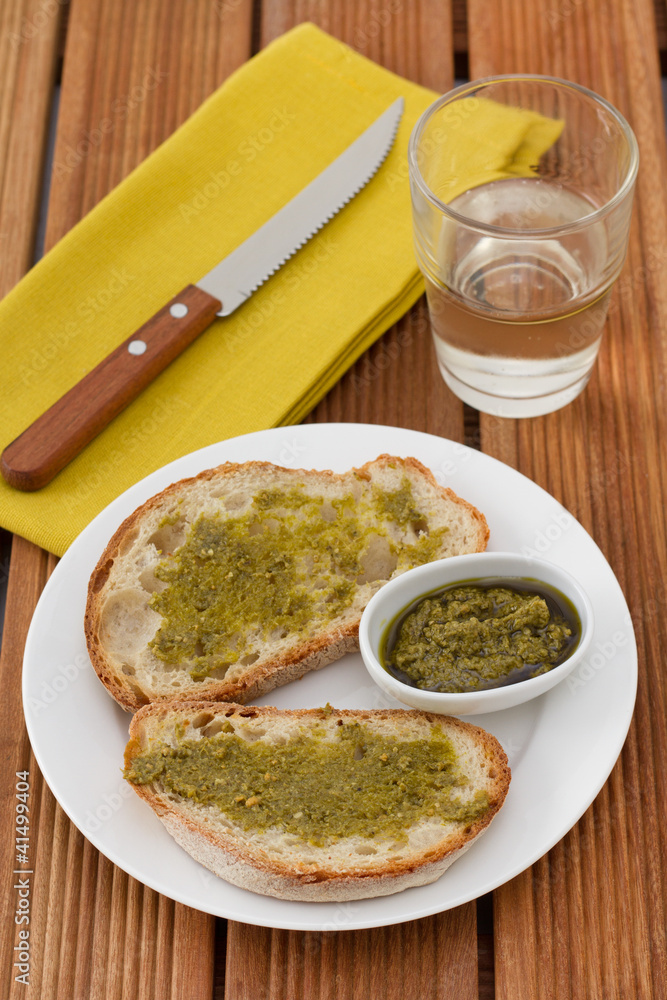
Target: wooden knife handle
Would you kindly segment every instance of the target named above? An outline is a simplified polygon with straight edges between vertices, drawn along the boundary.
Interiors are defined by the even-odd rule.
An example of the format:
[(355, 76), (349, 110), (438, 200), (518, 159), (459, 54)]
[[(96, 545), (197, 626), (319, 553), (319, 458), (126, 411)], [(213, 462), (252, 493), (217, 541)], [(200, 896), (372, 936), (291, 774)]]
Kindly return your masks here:
[(220, 301), (194, 285), (189, 285), (118, 347), (4, 449), (0, 458), (0, 468), (6, 481), (15, 488), (33, 492), (47, 484), (176, 357), (210, 324), (222, 307)]

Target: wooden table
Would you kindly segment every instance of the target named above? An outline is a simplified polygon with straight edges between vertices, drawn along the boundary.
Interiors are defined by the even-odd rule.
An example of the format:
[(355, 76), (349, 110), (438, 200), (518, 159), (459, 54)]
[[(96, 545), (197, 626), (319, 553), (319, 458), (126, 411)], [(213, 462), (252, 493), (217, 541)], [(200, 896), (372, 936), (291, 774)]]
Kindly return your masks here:
[[(30, 266), (34, 258), (41, 193), (50, 182), (45, 238), (47, 249), (199, 105), (238, 65), (276, 36), (307, 18), (398, 73), (443, 92), (459, 77), (523, 71), (551, 74), (577, 80), (606, 96), (626, 114), (639, 137), (641, 164), (628, 260), (592, 383), (574, 404), (548, 417), (519, 422), (480, 416), (449, 394), (436, 372), (423, 302), (382, 338), (320, 403), (310, 420), (391, 423), (464, 441), (519, 469), (553, 494), (582, 522), (604, 551), (627, 594), (638, 636), (640, 679), (634, 720), (623, 752), (607, 783), (579, 823), (544, 859), (489, 897), (428, 919), (377, 930), (317, 933), (274, 931), (218, 920), (175, 903), (134, 881), (96, 852), (66, 818), (38, 773), (23, 725), (20, 697), (21, 653), (31, 613), (56, 560), (24, 540), (2, 538), (0, 576), (8, 578), (5, 635), (0, 664), (2, 761), (0, 994), (6, 998), (97, 998), (271, 1000), (306, 998), (429, 998), (521, 1000), (664, 1000), (667, 994), (665, 861), (667, 848), (667, 743), (664, 655), (667, 642), (665, 511), (667, 465), (664, 459), (667, 296), (667, 162), (660, 84), (659, 41), (663, 41), (664, 1), (589, 0), (468, 0), (467, 7), (443, 0), (71, 0), (0, 0), (0, 296), (6, 293)], [(16, 892), (12, 887), (15, 771), (30, 770), (33, 868), (30, 986), (13, 982)], [(140, 98), (86, 154), (71, 152), (133, 87)], [(43, 177), (56, 82), (62, 80), (51, 179)], [(144, 86), (150, 71), (160, 85)]]

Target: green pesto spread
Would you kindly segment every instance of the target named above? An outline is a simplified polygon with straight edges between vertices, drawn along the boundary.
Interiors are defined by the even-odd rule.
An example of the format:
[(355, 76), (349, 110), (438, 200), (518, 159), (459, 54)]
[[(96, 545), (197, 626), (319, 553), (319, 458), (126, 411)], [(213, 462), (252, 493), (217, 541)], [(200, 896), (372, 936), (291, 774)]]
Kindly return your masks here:
[(390, 628), (385, 645), (385, 667), (400, 679), (422, 689), (453, 693), (471, 691), (513, 683), (548, 671), (567, 657), (578, 640), (578, 623), (576, 612), (563, 595), (541, 585), (541, 593), (505, 585), (471, 584), (456, 584), (438, 594), (423, 598), (404, 612)]
[(214, 806), (245, 830), (280, 829), (318, 846), (348, 836), (405, 839), (405, 831), (422, 817), (437, 817), (438, 822), (457, 821), (468, 825), (488, 810), (488, 795), (483, 791), (462, 802), (461, 789), (469, 783), (458, 767), (455, 750), (438, 726), (427, 740), (395, 741), (356, 722), (339, 725), (333, 732), (311, 730), (281, 746), (259, 739), (251, 742), (230, 732), (183, 742), (177, 749), (163, 743), (134, 758), (124, 776), (136, 785), (157, 782), (170, 791), (201, 804)]
[(417, 523), (421, 520), (422, 516), (415, 504), (410, 482), (406, 478), (396, 491), (385, 491), (375, 486), (373, 493), (375, 504), (380, 516), (386, 516), (396, 521), (399, 525), (404, 526), (411, 522)]
[[(155, 577), (167, 585), (151, 597), (151, 606), (163, 618), (150, 645), (156, 656), (168, 663), (189, 663), (192, 678), (199, 679), (253, 655), (258, 642), (287, 635), (305, 638), (345, 610), (354, 600), (357, 584), (365, 580), (367, 554), (378, 537), (386, 539), (387, 555), (400, 569), (434, 559), (447, 528), (427, 530), (425, 517), (417, 508), (407, 477), (397, 491), (386, 492), (374, 487), (357, 501), (351, 494), (327, 501), (309, 495), (303, 487), (259, 490), (249, 509), (238, 516), (202, 515), (190, 526), (185, 542), (156, 566)], [(401, 547), (400, 553), (388, 533), (387, 523), (393, 521), (404, 527), (413, 521), (417, 540)]]

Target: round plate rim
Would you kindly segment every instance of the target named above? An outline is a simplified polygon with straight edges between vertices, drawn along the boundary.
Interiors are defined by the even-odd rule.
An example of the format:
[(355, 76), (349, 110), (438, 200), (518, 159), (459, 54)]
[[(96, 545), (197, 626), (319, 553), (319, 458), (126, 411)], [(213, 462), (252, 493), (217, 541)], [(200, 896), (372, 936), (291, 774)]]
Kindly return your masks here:
[[(613, 747), (606, 755), (606, 763), (598, 770), (598, 780), (586, 791), (585, 800), (540, 846), (539, 852), (526, 858), (522, 863), (444, 905), (432, 905), (418, 912), (411, 912), (398, 916), (392, 912), (370, 918), (358, 917), (347, 918), (339, 927), (329, 921), (289, 916), (289, 907), (307, 907), (314, 917), (319, 908), (334, 906), (326, 903), (286, 903), (285, 916), (267, 918), (261, 914), (263, 900), (268, 898), (249, 892), (258, 912), (202, 905), (201, 895), (175, 891), (155, 879), (147, 878), (142, 871), (104, 843), (104, 839), (84, 829), (78, 816), (52, 779), (53, 768), (45, 756), (38, 723), (29, 706), (31, 661), (42, 611), (73, 556), (97, 530), (100, 524), (111, 523), (117, 511), (129, 506), (128, 513), (164, 486), (153, 488), (152, 484), (165, 478), (170, 482), (171, 471), (203, 459), (199, 471), (230, 459), (220, 458), (206, 462), (206, 456), (234, 446), (240, 442), (252, 443), (281, 435), (307, 436), (337, 432), (361, 436), (375, 433), (402, 436), (456, 449), (461, 456), (469, 455), (504, 470), (565, 511), (549, 493), (526, 476), (497, 459), (446, 438), (420, 431), (380, 424), (338, 423), (292, 425), (258, 431), (217, 442), (182, 456), (153, 472), (124, 492), (98, 514), (74, 541), (49, 578), (34, 613), (25, 645), (23, 675), (23, 700), (26, 725), (36, 761), (46, 781), (63, 810), (81, 833), (106, 857), (130, 876), (175, 901), (212, 915), (260, 926), (294, 930), (350, 930), (384, 926), (422, 918), (468, 902), (503, 885), (529, 867), (552, 848), (576, 823), (597, 795), (609, 776), (624, 744), (633, 714), (637, 685), (637, 654), (633, 631), (630, 625), (631, 696), (624, 703), (624, 711), (618, 720)], [(577, 521), (573, 519), (604, 562), (618, 590), (618, 594), (627, 613), (627, 604), (617, 579), (596, 542)], [(391, 910), (391, 902), (418, 890), (380, 897)], [(125, 514), (108, 530), (108, 538), (123, 518)], [(196, 472), (178, 473), (177, 478), (189, 477)], [(394, 453), (408, 454), (402, 447)], [(364, 904), (365, 899), (352, 904)]]

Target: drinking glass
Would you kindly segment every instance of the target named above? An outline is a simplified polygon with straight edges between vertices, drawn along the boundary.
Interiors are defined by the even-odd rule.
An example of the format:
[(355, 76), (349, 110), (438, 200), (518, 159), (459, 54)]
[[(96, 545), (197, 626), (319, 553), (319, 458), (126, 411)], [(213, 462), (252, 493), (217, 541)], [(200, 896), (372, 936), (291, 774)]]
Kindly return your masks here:
[(484, 412), (507, 417), (532, 417), (556, 410), (574, 399), (586, 385), (598, 352), (612, 288), (625, 260), (638, 155), (635, 136), (623, 116), (603, 98), (580, 86), (554, 77), (516, 75), (490, 78), (466, 84), (437, 100), (417, 122), (408, 147), (416, 256), (425, 280), (430, 317), (439, 368), (447, 384), (459, 398)]

